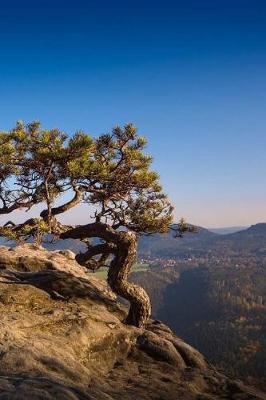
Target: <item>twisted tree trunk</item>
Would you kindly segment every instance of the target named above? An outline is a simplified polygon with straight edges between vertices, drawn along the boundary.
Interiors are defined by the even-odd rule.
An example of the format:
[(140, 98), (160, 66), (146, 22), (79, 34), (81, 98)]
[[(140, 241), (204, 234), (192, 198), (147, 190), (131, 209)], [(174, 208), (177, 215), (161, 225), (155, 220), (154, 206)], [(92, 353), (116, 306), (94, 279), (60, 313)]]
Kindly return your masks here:
[(111, 288), (116, 294), (129, 301), (130, 307), (125, 323), (139, 327), (143, 327), (150, 316), (151, 312), (151, 306), (149, 297), (144, 289), (132, 283), (128, 282), (128, 276), (136, 257), (137, 247), (137, 238), (135, 232), (126, 232), (116, 231), (109, 226), (101, 223), (94, 223), (68, 230), (59, 236), (63, 239), (70, 238), (77, 239), (81, 239), (93, 237), (98, 237), (103, 239), (108, 243), (112, 242), (115, 246), (115, 250), (111, 251), (114, 257), (110, 264), (108, 275), (108, 282)]
[(139, 327), (143, 327), (150, 316), (151, 312), (151, 306), (149, 297), (144, 289), (132, 283), (128, 282), (128, 275), (136, 258), (137, 246), (137, 239), (135, 233), (131, 232), (119, 232), (119, 242), (115, 256), (110, 265), (108, 273), (108, 282), (110, 286), (115, 293), (129, 301), (130, 307), (128, 315), (125, 321), (128, 324)]

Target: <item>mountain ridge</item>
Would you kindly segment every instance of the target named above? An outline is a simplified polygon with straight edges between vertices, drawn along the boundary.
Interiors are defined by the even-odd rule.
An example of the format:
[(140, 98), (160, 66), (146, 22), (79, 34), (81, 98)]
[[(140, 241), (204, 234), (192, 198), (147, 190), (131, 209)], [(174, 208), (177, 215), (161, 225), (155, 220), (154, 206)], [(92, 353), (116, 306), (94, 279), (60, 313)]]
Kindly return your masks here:
[(232, 233), (239, 232), (248, 228), (248, 226), (230, 226), (228, 227), (209, 228), (206, 228), (210, 231), (214, 233), (217, 233), (223, 235)]
[(143, 257), (152, 255), (155, 257), (167, 258), (197, 256), (204, 256), (207, 252), (218, 256), (222, 256), (227, 254), (234, 255), (245, 254), (249, 255), (266, 254), (266, 223), (259, 223), (238, 232), (223, 234), (214, 233), (205, 228), (200, 227), (196, 227), (197, 232), (184, 234), (184, 236), (179, 240), (174, 238), (174, 236), (170, 233), (164, 236), (163, 235), (154, 237), (142, 238), (140, 240), (139, 252)]

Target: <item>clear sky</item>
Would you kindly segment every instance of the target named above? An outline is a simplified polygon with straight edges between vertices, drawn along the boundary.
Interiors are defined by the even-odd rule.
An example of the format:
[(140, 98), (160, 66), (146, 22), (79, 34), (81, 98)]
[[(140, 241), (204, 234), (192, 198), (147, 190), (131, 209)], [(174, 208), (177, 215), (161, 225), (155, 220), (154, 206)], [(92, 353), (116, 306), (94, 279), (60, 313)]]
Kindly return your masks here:
[[(95, 136), (109, 130), (114, 125), (132, 122), (138, 126), (140, 133), (149, 139), (148, 151), (154, 156), (154, 168), (160, 173), (163, 186), (176, 207), (176, 217), (184, 216), (188, 221), (205, 226), (247, 225), (266, 220), (266, 17), (266, 1), (252, 0), (120, 1), (45, 0), (0, 1), (0, 130), (10, 129), (19, 118), (27, 122), (37, 118), (46, 127), (58, 127), (71, 133), (80, 128)], [(77, 219), (85, 220), (80, 210)]]

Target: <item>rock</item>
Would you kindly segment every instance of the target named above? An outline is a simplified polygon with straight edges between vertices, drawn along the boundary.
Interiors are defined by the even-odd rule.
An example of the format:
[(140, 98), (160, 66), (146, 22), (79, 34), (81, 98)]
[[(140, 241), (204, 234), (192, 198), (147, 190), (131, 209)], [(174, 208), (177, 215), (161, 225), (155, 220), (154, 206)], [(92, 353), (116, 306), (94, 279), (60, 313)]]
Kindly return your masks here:
[(58, 251), (58, 253), (64, 256), (70, 260), (75, 260), (76, 254), (70, 250), (62, 250)]
[(105, 282), (90, 276), (88, 279), (87, 270), (76, 262), (74, 253), (69, 250), (49, 251), (40, 246), (36, 246), (35, 244), (24, 244), (14, 248), (0, 247), (0, 271), (8, 270), (17, 272), (39, 272), (45, 270), (46, 274), (47, 270), (56, 271), (61, 271), (73, 277), (81, 278), (97, 287), (101, 293), (105, 294), (112, 299), (116, 298), (115, 294), (110, 290)]
[(38, 399), (47, 400), (80, 400), (78, 399), (87, 400), (91, 400), (91, 397), (85, 393), (74, 388), (68, 387), (55, 381), (50, 380), (41, 378), (5, 378), (6, 387), (0, 388), (0, 400), (40, 400)]
[(229, 379), (210, 366), (199, 352), (174, 335), (168, 327), (159, 321), (149, 321), (146, 329), (139, 329), (122, 324), (126, 313), (126, 309), (115, 301), (115, 297), (104, 282), (88, 276), (68, 252), (50, 252), (29, 245), (18, 247), (13, 250), (0, 248), (0, 399), (23, 400), (128, 400), (132, 399), (153, 400), (246, 399), (265, 399), (264, 394)]
[(141, 335), (137, 338), (137, 343), (140, 349), (144, 351), (150, 356), (156, 360), (165, 362), (169, 364), (174, 365), (182, 369), (184, 369), (186, 365), (181, 355), (177, 352), (175, 348), (171, 342), (165, 339), (160, 337), (154, 333), (150, 332), (146, 332)]
[(186, 343), (181, 339), (174, 335), (170, 328), (163, 324), (158, 321), (153, 322), (148, 324), (147, 329), (158, 334), (161, 337), (171, 342), (175, 348), (185, 361), (187, 366), (194, 367), (202, 369), (207, 369), (207, 364), (203, 357), (201, 353), (200, 353), (195, 349), (191, 346)]

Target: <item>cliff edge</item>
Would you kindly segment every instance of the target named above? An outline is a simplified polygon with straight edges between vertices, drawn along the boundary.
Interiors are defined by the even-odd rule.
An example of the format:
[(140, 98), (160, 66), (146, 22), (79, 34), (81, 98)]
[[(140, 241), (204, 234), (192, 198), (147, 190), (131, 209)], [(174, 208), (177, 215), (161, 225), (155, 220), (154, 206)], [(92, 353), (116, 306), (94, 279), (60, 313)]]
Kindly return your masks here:
[(104, 282), (88, 275), (85, 269), (78, 265), (70, 251), (59, 251), (49, 252), (42, 248), (37, 248), (33, 245), (24, 245), (14, 248), (0, 247), (0, 399), (87, 400), (124, 400), (135, 399), (150, 400), (231, 399), (235, 400), (254, 399), (266, 399), (265, 395), (252, 388), (244, 386), (241, 382), (232, 380), (214, 369), (198, 351), (173, 334), (169, 327), (158, 321), (151, 320), (145, 330), (124, 325), (122, 321), (126, 315), (124, 307), (117, 302), (114, 295)]

